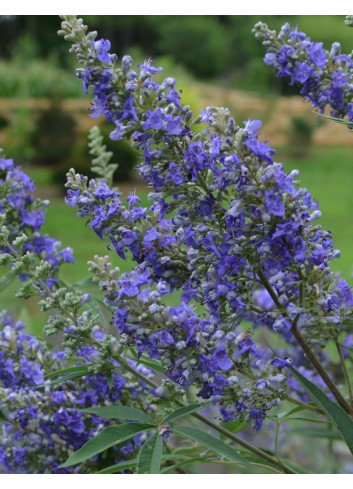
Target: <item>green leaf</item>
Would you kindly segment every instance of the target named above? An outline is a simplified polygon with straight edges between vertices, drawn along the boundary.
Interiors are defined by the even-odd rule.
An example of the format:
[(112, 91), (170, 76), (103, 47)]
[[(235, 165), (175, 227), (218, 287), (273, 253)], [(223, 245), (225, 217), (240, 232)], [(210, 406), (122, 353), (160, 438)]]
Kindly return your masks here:
[(206, 402), (201, 404), (199, 403), (195, 403), (188, 406), (185, 406), (177, 409), (168, 415), (162, 422), (163, 424), (182, 417), (187, 415), (198, 411), (209, 406), (212, 403), (208, 402)]
[(225, 457), (231, 460), (244, 463), (245, 465), (249, 465), (247, 461), (237, 452), (232, 448), (219, 439), (208, 433), (197, 429), (182, 425), (173, 425), (173, 431), (188, 437), (194, 440), (213, 451), (217, 454)]
[(87, 364), (83, 365), (81, 365), (69, 367), (51, 372), (45, 376), (46, 378), (57, 377), (63, 375), (65, 375), (71, 373), (84, 372), (84, 371), (88, 373), (89, 371)]
[(107, 474), (116, 473), (126, 469), (132, 468), (136, 466), (138, 461), (137, 459), (133, 459), (128, 461), (109, 466), (96, 473), (99, 474)]
[(100, 322), (102, 326), (106, 327), (107, 325), (107, 319), (105, 315), (101, 306), (104, 306), (104, 302), (100, 300), (96, 299), (92, 297), (90, 301), (85, 304), (85, 308), (86, 306), (94, 315), (98, 316)]
[(112, 389), (113, 387), (113, 374), (111, 370), (110, 370), (106, 372), (105, 375), (108, 382), (109, 388)]
[(143, 411), (135, 408), (125, 406), (114, 405), (110, 406), (96, 407), (82, 409), (79, 411), (86, 413), (93, 414), (101, 417), (105, 419), (119, 419), (134, 420), (138, 421), (145, 422), (156, 425), (155, 421), (151, 418)]
[(227, 430), (233, 432), (231, 433), (235, 434), (241, 431), (244, 427), (248, 425), (248, 423), (243, 419), (239, 419), (235, 420), (231, 420), (226, 423)]
[(321, 420), (313, 418), (299, 417), (285, 417), (286, 421), (303, 421), (313, 423), (322, 424), (326, 424), (329, 422), (326, 420)]
[(165, 371), (160, 361), (151, 358), (144, 354), (143, 354), (138, 358), (137, 352), (134, 348), (130, 348), (133, 358), (136, 362), (144, 365), (164, 375)]
[(50, 386), (66, 382), (70, 380), (72, 380), (86, 376), (88, 372), (87, 370), (83, 370), (75, 372), (74, 372), (61, 378), (53, 380), (53, 381), (42, 384), (36, 387), (40, 388), (48, 386)]
[(353, 122), (346, 120), (329, 116), (327, 116), (323, 114), (318, 114), (317, 112), (313, 111), (313, 112), (321, 117), (331, 120), (338, 123), (350, 126), (353, 126)]
[(67, 461), (59, 467), (62, 468), (77, 464), (91, 458), (97, 454), (102, 452), (115, 445), (131, 438), (141, 432), (154, 428), (154, 425), (145, 423), (125, 423), (120, 425), (110, 426), (104, 429), (96, 436), (83, 445), (79, 450), (69, 457)]
[(159, 473), (160, 466), (162, 453), (162, 438), (157, 431), (156, 433), (146, 440), (139, 453), (138, 459), (137, 470), (137, 474), (155, 474)]
[[(297, 406), (289, 411), (289, 412), (281, 414), (278, 417), (281, 419), (286, 419), (286, 418), (298, 413), (306, 410), (310, 410), (311, 409), (304, 406)], [(317, 406), (315, 402), (310, 402), (306, 403), (307, 406), (311, 406), (316, 408)]]
[[(96, 473), (99, 474), (106, 474), (115, 473), (128, 468), (132, 468), (136, 466), (138, 462), (138, 458), (131, 460), (106, 467), (98, 472)], [(185, 457), (181, 455), (177, 454), (164, 454), (166, 455), (162, 455), (161, 459), (164, 460), (179, 460), (177, 459), (185, 460)]]
[(288, 429), (284, 429), (283, 431), (284, 433), (288, 433), (297, 434), (301, 436), (313, 438), (321, 438), (337, 440), (342, 440), (342, 439), (338, 432), (330, 430), (298, 427), (299, 428)]
[(9, 272), (0, 279), (0, 291), (2, 291), (3, 290), (13, 282), (16, 276), (10, 272)]
[(8, 422), (9, 421), (8, 419), (2, 411), (0, 409), (0, 421), (4, 421)]
[(213, 459), (207, 459), (200, 457), (196, 457), (192, 458), (189, 458), (171, 466), (169, 466), (161, 470), (160, 473), (163, 474), (170, 472), (173, 470), (175, 470), (180, 467), (190, 464), (199, 462), (206, 463), (211, 463)]
[(339, 405), (332, 401), (314, 384), (308, 380), (299, 372), (295, 368), (291, 366), (290, 369), (297, 380), (314, 399), (332, 420), (346, 442), (347, 446), (353, 455), (353, 421), (343, 409)]
[(96, 287), (96, 285), (94, 281), (93, 283), (93, 278), (92, 276), (88, 276), (83, 279), (79, 281), (72, 284), (72, 288), (79, 288), (92, 287)]

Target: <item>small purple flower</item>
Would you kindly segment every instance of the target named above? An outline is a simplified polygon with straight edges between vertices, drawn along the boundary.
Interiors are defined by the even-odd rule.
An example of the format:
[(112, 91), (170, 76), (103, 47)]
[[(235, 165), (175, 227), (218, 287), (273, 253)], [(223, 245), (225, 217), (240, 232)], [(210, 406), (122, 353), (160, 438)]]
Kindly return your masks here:
[(121, 112), (119, 113), (120, 121), (121, 122), (127, 119), (133, 119), (137, 121), (138, 119), (135, 108), (134, 109), (133, 98), (131, 94), (127, 97)]
[(325, 52), (323, 49), (323, 43), (321, 42), (312, 42), (309, 47), (307, 53), (308, 51), (309, 60), (313, 63), (314, 63), (320, 68), (324, 68), (327, 60), (327, 57)]
[(293, 70), (292, 81), (292, 82), (296, 82), (303, 83), (307, 81), (310, 76), (314, 71), (314, 68), (309, 65), (305, 62), (298, 62), (297, 67)]
[(127, 127), (123, 126), (118, 120), (114, 122), (116, 127), (114, 131), (111, 131), (109, 135), (110, 139), (115, 141), (123, 139), (123, 135), (125, 128)]
[(163, 116), (162, 112), (160, 108), (158, 108), (154, 111), (150, 111), (149, 109), (147, 116), (148, 115), (147, 119), (143, 126), (143, 129), (148, 129), (163, 130)]
[(152, 74), (163, 71), (163, 69), (164, 68), (160, 67), (157, 68), (150, 65), (145, 62), (145, 64), (140, 65), (136, 65), (141, 69), (142, 73), (146, 72), (149, 73), (154, 73)]
[(265, 190), (265, 203), (267, 208), (270, 213), (276, 216), (284, 216), (285, 212), (285, 207), (283, 202), (280, 196), (272, 189), (268, 190)]
[(264, 63), (269, 66), (271, 66), (271, 65), (276, 67), (278, 66), (277, 57), (275, 53), (269, 52), (271, 53), (266, 53), (266, 54), (263, 59)]
[(229, 357), (225, 350), (221, 349), (220, 350), (216, 350), (216, 351), (213, 355), (213, 359), (217, 365), (221, 370), (226, 371), (230, 370), (232, 368), (233, 364), (232, 360)]
[(183, 183), (184, 177), (179, 166), (173, 161), (169, 164), (169, 167), (168, 171), (166, 175), (166, 181), (171, 180), (172, 180), (175, 185), (179, 185)]
[(122, 61), (121, 66), (123, 71), (126, 72), (130, 69), (131, 66), (133, 61), (130, 55), (125, 55), (122, 57)]
[(262, 125), (262, 121), (258, 120), (253, 120), (249, 119), (248, 121), (244, 121), (245, 126), (244, 129), (246, 131), (256, 134), (258, 133), (260, 128)]
[(111, 47), (110, 40), (101, 39), (97, 41), (92, 41), (92, 46), (96, 53), (98, 58), (101, 62), (106, 62), (111, 64), (111, 60), (109, 55), (108, 53)]
[(115, 192), (109, 188), (105, 182), (101, 181), (99, 181), (98, 184), (98, 186), (94, 193), (95, 196), (101, 200), (105, 200), (111, 197), (115, 196)]
[(346, 86), (348, 82), (346, 77), (343, 73), (341, 69), (338, 70), (333, 72), (332, 75), (332, 81), (331, 86), (334, 87), (342, 87)]
[(0, 158), (0, 170), (4, 170), (6, 171), (13, 170), (14, 168), (14, 164), (12, 159), (8, 159)]
[(182, 131), (182, 127), (180, 125), (181, 121), (179, 116), (175, 117), (169, 114), (165, 114), (165, 129), (168, 134), (175, 135), (180, 135)]

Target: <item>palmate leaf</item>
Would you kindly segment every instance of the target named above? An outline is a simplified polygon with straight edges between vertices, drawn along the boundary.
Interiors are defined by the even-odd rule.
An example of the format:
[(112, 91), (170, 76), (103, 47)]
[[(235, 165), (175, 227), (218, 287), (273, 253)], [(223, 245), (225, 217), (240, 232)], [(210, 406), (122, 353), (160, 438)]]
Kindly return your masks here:
[(79, 411), (86, 413), (93, 414), (105, 419), (118, 419), (133, 420), (138, 421), (145, 422), (156, 425), (153, 419), (148, 416), (144, 411), (135, 408), (124, 406), (113, 405), (111, 406), (95, 407), (82, 409)]
[(96, 436), (83, 445), (80, 449), (70, 456), (66, 462), (59, 467), (61, 468), (68, 467), (82, 462), (89, 459), (115, 445), (131, 438), (141, 432), (152, 429), (156, 426), (150, 423), (125, 423), (120, 425), (110, 426), (104, 429)]
[(217, 454), (225, 457), (233, 461), (241, 462), (246, 465), (249, 465), (246, 459), (244, 458), (236, 451), (231, 447), (219, 439), (208, 433), (197, 429), (182, 425), (173, 425), (173, 431), (179, 434), (186, 436), (190, 438), (213, 451)]
[(353, 455), (353, 421), (343, 409), (337, 404), (329, 399), (323, 391), (305, 377), (293, 367), (291, 365), (290, 369), (297, 380), (330, 418), (334, 423), (347, 445)]
[(162, 438), (157, 431), (149, 438), (146, 441), (139, 452), (137, 468), (137, 474), (155, 474), (159, 473), (160, 466), (162, 454)]
[(201, 404), (199, 403), (195, 403), (188, 406), (185, 406), (177, 409), (171, 413), (163, 420), (163, 424), (182, 417), (187, 415), (198, 411), (209, 406), (212, 403), (208, 402), (206, 402)]

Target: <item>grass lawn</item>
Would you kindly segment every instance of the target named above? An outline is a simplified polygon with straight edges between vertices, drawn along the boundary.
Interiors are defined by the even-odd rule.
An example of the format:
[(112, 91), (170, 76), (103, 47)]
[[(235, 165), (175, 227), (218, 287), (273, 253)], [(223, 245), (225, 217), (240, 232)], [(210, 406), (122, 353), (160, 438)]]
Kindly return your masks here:
[[(321, 223), (324, 229), (332, 231), (334, 246), (342, 251), (342, 257), (332, 263), (333, 270), (341, 271), (344, 278), (349, 279), (353, 268), (353, 160), (350, 148), (313, 148), (308, 156), (299, 160), (295, 160), (287, 156), (284, 149), (277, 152), (276, 161), (283, 161), (286, 172), (296, 168), (300, 170), (300, 185), (307, 187), (315, 199), (319, 200), (322, 216)], [(55, 237), (61, 241), (63, 246), (72, 246), (76, 260), (75, 265), (65, 264), (62, 269), (62, 276), (71, 283), (81, 280), (89, 275), (87, 263), (95, 254), (101, 255), (110, 254), (113, 261), (120, 268), (122, 272), (130, 270), (132, 263), (128, 261), (124, 262), (113, 252), (109, 253), (106, 242), (101, 241), (89, 227), (85, 225), (84, 220), (78, 218), (74, 209), (66, 205), (63, 198), (53, 198), (47, 213), (46, 220), (43, 231)], [(40, 335), (44, 322), (43, 314), (39, 312), (37, 305), (34, 301), (15, 300), (13, 295), (17, 285), (16, 281), (0, 293), (0, 309), (7, 308), (19, 318), (23, 320), (30, 331), (36, 334)], [(147, 205), (147, 191), (141, 193), (143, 205)], [(179, 300), (176, 294), (172, 299), (173, 304)]]

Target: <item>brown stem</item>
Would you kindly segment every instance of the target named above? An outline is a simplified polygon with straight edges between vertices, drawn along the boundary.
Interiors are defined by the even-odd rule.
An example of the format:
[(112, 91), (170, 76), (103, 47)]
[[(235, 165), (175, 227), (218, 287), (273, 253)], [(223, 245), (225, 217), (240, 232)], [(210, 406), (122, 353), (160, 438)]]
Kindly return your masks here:
[[(291, 332), (316, 370), (338, 402), (341, 407), (351, 416), (353, 416), (353, 409), (337, 388), (334, 382), (327, 373), (325, 369), (308, 344), (298, 328), (297, 323), (300, 316), (299, 313), (292, 322)], [(287, 312), (283, 312), (277, 296), (271, 285), (263, 272), (259, 270), (258, 274), (261, 282), (268, 292), (276, 305), (281, 310), (283, 315), (288, 317)]]
[(349, 404), (345, 399), (337, 388), (334, 382), (330, 377), (308, 344), (298, 328), (296, 324), (294, 324), (291, 329), (292, 334), (300, 345), (304, 352), (315, 368), (320, 376), (323, 380), (340, 405), (349, 415), (353, 416), (353, 410)]

